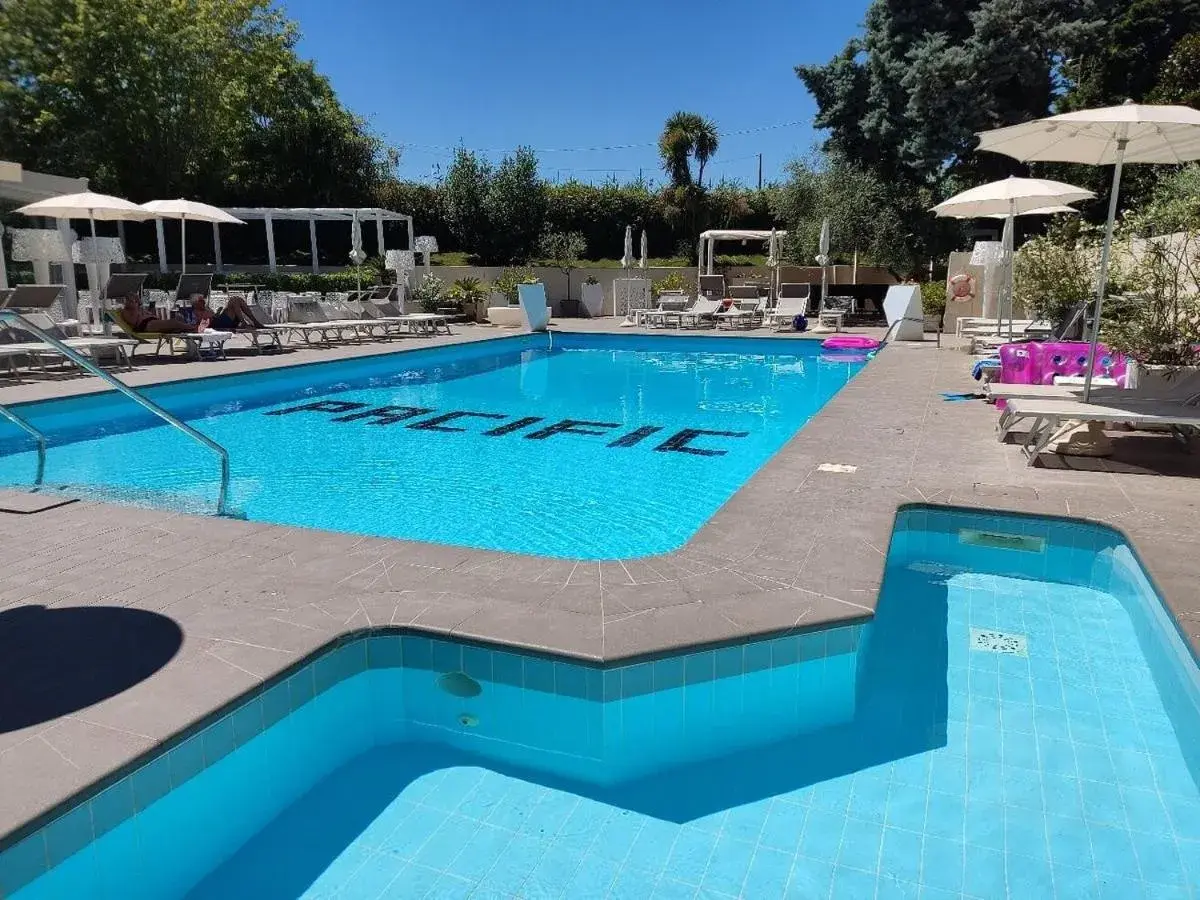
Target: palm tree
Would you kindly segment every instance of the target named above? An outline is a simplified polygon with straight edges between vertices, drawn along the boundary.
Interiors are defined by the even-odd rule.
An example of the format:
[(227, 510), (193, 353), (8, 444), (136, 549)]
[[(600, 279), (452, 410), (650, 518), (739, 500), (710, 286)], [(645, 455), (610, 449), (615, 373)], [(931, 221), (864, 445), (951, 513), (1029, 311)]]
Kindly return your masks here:
[[(685, 187), (694, 184), (698, 187), (702, 186), (703, 173), (706, 164), (716, 153), (719, 143), (719, 135), (714, 123), (698, 114), (680, 111), (668, 118), (659, 139), (658, 145), (664, 168), (675, 187)], [(690, 161), (693, 157), (697, 161), (697, 174), (694, 183), (691, 174)]]

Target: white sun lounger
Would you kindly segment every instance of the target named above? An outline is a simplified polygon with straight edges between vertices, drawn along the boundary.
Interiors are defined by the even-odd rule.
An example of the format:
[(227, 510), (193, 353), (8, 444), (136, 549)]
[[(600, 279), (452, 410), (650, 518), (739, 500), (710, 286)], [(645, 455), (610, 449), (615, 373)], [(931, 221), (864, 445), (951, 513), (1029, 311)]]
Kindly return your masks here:
[(1068, 428), (1079, 422), (1092, 422), (1109, 424), (1126, 423), (1136, 426), (1165, 426), (1185, 441), (1189, 432), (1200, 429), (1200, 408), (1175, 401), (1123, 401), (1118, 404), (1110, 399), (1106, 405), (1070, 400), (1017, 400), (1010, 401), (1006, 410), (1009, 431), (1019, 421), (1031, 421), (1031, 428), (1021, 447), (1032, 467), (1039, 454)]
[(778, 328), (784, 325), (790, 326), (797, 315), (807, 315), (807, 309), (810, 299), (806, 297), (780, 297), (775, 308), (765, 314), (764, 321), (766, 325)]

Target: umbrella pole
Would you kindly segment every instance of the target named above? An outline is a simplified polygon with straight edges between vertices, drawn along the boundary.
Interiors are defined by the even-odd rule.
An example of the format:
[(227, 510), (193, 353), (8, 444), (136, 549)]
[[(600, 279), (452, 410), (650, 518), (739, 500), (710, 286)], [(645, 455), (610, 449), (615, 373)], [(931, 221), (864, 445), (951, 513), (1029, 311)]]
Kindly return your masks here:
[(181, 279), (186, 273), (186, 215), (181, 215), (180, 219), (181, 225)]
[(1104, 243), (1102, 247), (1093, 325), (1084, 384), (1083, 399), (1085, 403), (1089, 402), (1097, 351), (1103, 302), (1106, 291), (1109, 262), (1124, 158), (1128, 142), (1128, 138), (1120, 138), (1117, 143), (1117, 153), (1114, 168)]
[[(93, 301), (99, 307), (103, 325), (103, 334), (106, 338), (112, 335), (112, 326), (107, 314), (108, 302), (106, 289), (97, 284), (90, 286), (94, 294)], [(94, 216), (89, 209), (89, 221), (93, 252), (95, 254), (96, 242), (96, 230)], [(88, 271), (96, 271), (97, 282), (99, 278), (98, 264)]]
[(1005, 288), (1008, 311), (1008, 338), (1011, 343), (1013, 339), (1013, 319), (1014, 315), (1013, 306), (1014, 266), (1015, 220), (1015, 200), (1010, 199), (1010, 205), (1007, 224), (1007, 240), (1005, 249), (1006, 255)]

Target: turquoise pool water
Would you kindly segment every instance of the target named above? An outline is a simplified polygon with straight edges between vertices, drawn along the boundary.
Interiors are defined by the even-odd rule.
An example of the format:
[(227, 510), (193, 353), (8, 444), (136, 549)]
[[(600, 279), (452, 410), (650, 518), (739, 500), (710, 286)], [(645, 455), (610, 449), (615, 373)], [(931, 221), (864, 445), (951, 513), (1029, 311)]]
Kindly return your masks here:
[[(568, 558), (611, 559), (643, 556), (677, 549), (864, 364), (822, 353), (816, 342), (702, 337), (587, 336), (563, 334), (549, 351), (546, 334), (152, 388), (149, 395), (230, 450), (232, 508), (252, 520)], [(24, 405), (19, 411), (51, 436), (46, 483), (102, 498), (212, 512), (219, 474), (214, 456), (120, 397), (106, 396)], [(0, 424), (0, 483), (28, 484), (36, 469), (30, 442), (6, 421)]]
[(1062, 522), (914, 507), (899, 514), (877, 616), (872, 622), (604, 670), (414, 636), (382, 635), (351, 641), (0, 855), (0, 886), (22, 900), (64, 897), (209, 898), (611, 897), (616, 898), (1195, 898), (1200, 880), (1200, 690), (1197, 667), (1129, 549), (1109, 530)]

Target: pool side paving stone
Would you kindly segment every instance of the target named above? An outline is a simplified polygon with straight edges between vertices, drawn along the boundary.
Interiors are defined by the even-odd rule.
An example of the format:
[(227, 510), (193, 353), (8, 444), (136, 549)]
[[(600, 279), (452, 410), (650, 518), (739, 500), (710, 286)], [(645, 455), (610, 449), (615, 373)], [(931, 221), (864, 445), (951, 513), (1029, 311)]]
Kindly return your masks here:
[[(0, 618), (22, 607), (46, 607), (51, 614), (87, 606), (156, 612), (177, 624), (183, 641), (169, 662), (135, 685), (89, 706), (0, 735), (0, 838), (340, 635), (366, 627), (390, 625), (607, 662), (871, 617), (897, 506), (907, 503), (936, 503), (1082, 518), (1112, 525), (1129, 536), (1195, 651), (1200, 645), (1200, 462), (1162, 436), (1146, 446), (1152, 469), (1172, 475), (1139, 473), (1137, 460), (1085, 461), (1028, 469), (1018, 448), (995, 441), (995, 411), (979, 402), (947, 402), (940, 393), (973, 389), (967, 355), (930, 343), (889, 345), (679, 550), (662, 556), (611, 562), (576, 562), (108, 505), (85, 500), (32, 514), (0, 514)], [(123, 378), (134, 385), (429, 346), (431, 340), (407, 341), (184, 365), (147, 366)], [(97, 389), (93, 378), (0, 387), (0, 402), (8, 403)], [(0, 684), (14, 695), (55, 686), (31, 682), (39, 668), (15, 651), (0, 655)], [(617, 321), (567, 320), (561, 330), (616, 332)], [(469, 327), (443, 343), (504, 337), (504, 330)], [(853, 474), (819, 471), (823, 463), (856, 466)]]

